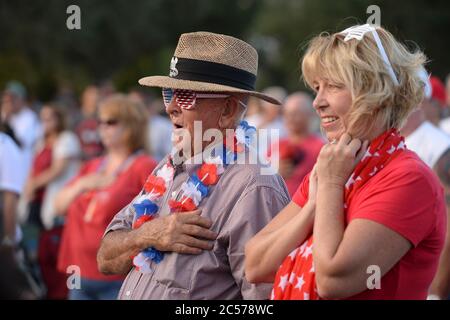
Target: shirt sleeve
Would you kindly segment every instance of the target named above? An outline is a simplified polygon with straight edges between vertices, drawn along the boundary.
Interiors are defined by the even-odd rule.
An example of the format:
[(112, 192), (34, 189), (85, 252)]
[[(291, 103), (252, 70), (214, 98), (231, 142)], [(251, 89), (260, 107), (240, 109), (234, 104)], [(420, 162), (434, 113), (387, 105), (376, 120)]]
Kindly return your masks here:
[(431, 231), (436, 220), (436, 208), (440, 203), (444, 203), (444, 197), (442, 188), (425, 174), (413, 168), (408, 168), (408, 170), (403, 169), (389, 173), (384, 177), (383, 182), (378, 182), (374, 188), (367, 188), (365, 192), (360, 196), (354, 209), (355, 214), (350, 217), (351, 219), (360, 218), (371, 220), (381, 224), (391, 229), (410, 241), (416, 247)]
[(39, 119), (36, 113), (27, 107), (18, 115), (19, 118), (16, 123), (20, 123), (20, 126), (14, 126), (14, 132), (16, 136), (21, 142), (23, 149), (28, 149), (32, 150), (35, 144), (43, 134)]
[(135, 213), (133, 206), (133, 205), (138, 197), (143, 193), (141, 191), (131, 202), (117, 213), (107, 227), (103, 235), (103, 238), (108, 233), (112, 231), (123, 230), (130, 230), (132, 229), (132, 225)]
[(251, 284), (246, 280), (244, 272), (244, 253), (245, 245), (248, 241), (251, 238), (273, 219), (274, 216), (289, 203), (289, 197), (287, 192), (283, 193), (278, 190), (285, 190), (285, 188), (276, 189), (272, 187), (264, 186), (257, 186), (251, 190), (248, 190), (238, 201), (234, 207), (230, 217), (230, 223), (227, 225), (229, 234), (228, 256), (232, 274), (237, 284), (240, 288), (243, 299), (269, 299), (272, 284)]
[(303, 178), (302, 182), (295, 193), (292, 198), (292, 201), (298, 205), (298, 206), (303, 207), (306, 203), (308, 199), (309, 183), (309, 179), (310, 173), (309, 173)]
[[(128, 205), (127, 205), (116, 214), (106, 229), (103, 236), (104, 237), (108, 232), (120, 230), (131, 230), (135, 214), (135, 210), (132, 205), (136, 202), (139, 197), (145, 193), (143, 188)], [(141, 165), (136, 168), (136, 174), (139, 180), (141, 185), (144, 185), (148, 175), (153, 173), (157, 170), (155, 168), (156, 164), (154, 160), (148, 157), (144, 157), (139, 163)], [(159, 168), (163, 162), (158, 165), (158, 169)]]
[(61, 135), (54, 149), (54, 159), (62, 159), (74, 157), (78, 157), (80, 155), (81, 151), (80, 145), (77, 137), (73, 134), (69, 132), (65, 132), (61, 134)]
[(15, 146), (13, 141), (8, 137), (0, 137), (5, 139), (2, 144), (2, 150), (0, 150), (0, 190), (6, 190), (18, 193), (21, 193), (25, 180), (25, 176), (22, 165), (23, 157), (18, 147)]

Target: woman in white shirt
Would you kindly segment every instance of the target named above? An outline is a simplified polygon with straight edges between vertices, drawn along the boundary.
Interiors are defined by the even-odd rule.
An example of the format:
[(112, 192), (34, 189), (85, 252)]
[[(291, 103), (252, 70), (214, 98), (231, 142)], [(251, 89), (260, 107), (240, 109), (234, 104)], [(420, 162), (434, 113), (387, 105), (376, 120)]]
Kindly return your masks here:
[[(42, 139), (38, 142), (35, 154), (35, 158), (32, 169), (26, 184), (24, 196), (30, 201), (34, 199), (37, 191), (45, 187), (40, 209), (40, 219), (45, 229), (50, 229), (54, 226), (54, 222), (56, 215), (53, 202), (56, 194), (78, 171), (80, 165), (81, 151), (80, 145), (77, 137), (73, 132), (66, 130), (63, 108), (49, 104), (41, 108), (40, 117), (44, 133)], [(38, 168), (43, 166), (36, 165), (37, 159), (41, 156), (44, 149), (50, 150), (48, 156), (51, 164), (42, 170)]]

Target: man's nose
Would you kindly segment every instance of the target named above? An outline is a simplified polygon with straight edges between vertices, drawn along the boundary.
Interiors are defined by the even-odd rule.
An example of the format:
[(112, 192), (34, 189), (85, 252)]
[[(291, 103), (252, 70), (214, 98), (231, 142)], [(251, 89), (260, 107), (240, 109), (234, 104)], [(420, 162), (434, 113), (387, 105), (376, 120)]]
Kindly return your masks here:
[(178, 105), (176, 101), (175, 97), (172, 97), (171, 101), (170, 102), (166, 107), (166, 113), (170, 116), (176, 116), (180, 114), (181, 113), (181, 109)]

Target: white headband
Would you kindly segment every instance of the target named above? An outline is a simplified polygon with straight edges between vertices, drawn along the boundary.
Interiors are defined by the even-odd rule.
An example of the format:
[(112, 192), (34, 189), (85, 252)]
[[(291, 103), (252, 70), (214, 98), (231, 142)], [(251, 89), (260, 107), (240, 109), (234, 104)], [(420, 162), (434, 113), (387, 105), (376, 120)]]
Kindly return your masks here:
[(348, 41), (352, 39), (357, 39), (359, 42), (367, 32), (371, 32), (373, 36), (381, 56), (388, 70), (388, 72), (394, 82), (395, 86), (399, 86), (399, 82), (397, 78), (383, 46), (379, 36), (376, 30), (376, 28), (368, 24), (364, 24), (366, 25), (352, 26), (339, 33), (345, 35), (344, 42)]

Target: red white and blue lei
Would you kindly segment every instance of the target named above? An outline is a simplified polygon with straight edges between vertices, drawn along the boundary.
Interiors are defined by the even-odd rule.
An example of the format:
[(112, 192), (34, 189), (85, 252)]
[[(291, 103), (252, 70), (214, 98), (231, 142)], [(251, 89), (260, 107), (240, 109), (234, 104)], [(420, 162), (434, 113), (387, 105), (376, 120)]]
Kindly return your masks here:
[[(246, 121), (241, 121), (236, 130), (230, 146), (228, 140), (225, 140), (218, 153), (216, 148), (214, 154), (205, 159), (204, 162), (196, 172), (189, 177), (187, 181), (183, 182), (178, 192), (173, 192), (171, 198), (168, 203), (172, 213), (176, 213), (192, 211), (196, 210), (204, 198), (208, 197), (209, 187), (216, 184), (223, 173), (226, 166), (237, 160), (237, 154), (243, 152), (246, 146), (250, 147), (253, 137), (256, 133), (256, 129), (248, 124)], [(155, 174), (148, 177), (144, 186), (145, 193), (138, 198), (133, 205), (135, 212), (134, 222), (132, 228), (136, 229), (145, 223), (157, 217), (161, 202), (173, 179), (175, 171), (169, 159)], [(143, 273), (147, 273), (151, 272), (151, 260), (155, 263), (161, 262), (164, 257), (164, 253), (152, 247), (150, 247), (137, 254), (133, 259), (133, 264), (137, 270)]]

